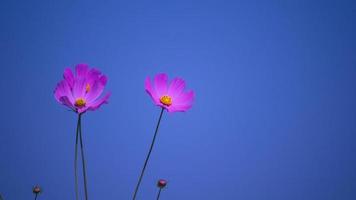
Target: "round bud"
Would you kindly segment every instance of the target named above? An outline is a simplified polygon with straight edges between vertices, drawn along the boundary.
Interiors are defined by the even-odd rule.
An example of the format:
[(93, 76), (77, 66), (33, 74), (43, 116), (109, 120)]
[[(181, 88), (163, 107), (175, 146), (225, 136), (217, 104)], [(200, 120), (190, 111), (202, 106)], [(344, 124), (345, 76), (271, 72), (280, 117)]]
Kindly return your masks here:
[(33, 192), (34, 194), (38, 194), (41, 193), (41, 188), (37, 185), (33, 187)]
[(167, 185), (167, 181), (163, 179), (161, 179), (159, 180), (158, 181), (157, 185), (159, 188), (163, 188)]

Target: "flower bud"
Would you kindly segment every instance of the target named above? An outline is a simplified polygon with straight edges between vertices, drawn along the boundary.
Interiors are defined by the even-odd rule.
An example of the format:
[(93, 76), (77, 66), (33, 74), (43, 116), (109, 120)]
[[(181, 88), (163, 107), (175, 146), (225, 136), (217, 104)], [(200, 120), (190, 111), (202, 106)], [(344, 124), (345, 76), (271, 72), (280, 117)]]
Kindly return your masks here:
[(158, 181), (157, 185), (159, 188), (163, 188), (167, 185), (167, 181), (163, 179), (161, 179), (159, 180)]
[(33, 192), (34, 194), (38, 194), (41, 193), (41, 188), (37, 185), (33, 187)]

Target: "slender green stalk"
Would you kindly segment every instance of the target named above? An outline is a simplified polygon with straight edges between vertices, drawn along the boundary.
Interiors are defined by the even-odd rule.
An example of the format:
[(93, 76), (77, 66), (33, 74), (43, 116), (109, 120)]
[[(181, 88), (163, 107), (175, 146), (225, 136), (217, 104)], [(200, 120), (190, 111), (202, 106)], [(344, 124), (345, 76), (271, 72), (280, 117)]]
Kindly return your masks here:
[(79, 198), (78, 183), (78, 181), (77, 167), (78, 153), (78, 139), (80, 126), (81, 120), (81, 114), (79, 114), (78, 117), (76, 132), (76, 136), (75, 149), (74, 168), (75, 184), (75, 190), (76, 200), (80, 199)]
[(37, 200), (38, 194), (37, 192), (35, 195), (35, 200)]
[(156, 124), (156, 128), (153, 139), (152, 140), (150, 148), (147, 155), (142, 169), (141, 172), (139, 179), (134, 192), (133, 196), (133, 200), (137, 199), (136, 198), (136, 196), (140, 186), (144, 173), (149, 159), (155, 142), (159, 127), (164, 110), (164, 108), (161, 109), (163, 110), (161, 110), (157, 125)]
[(163, 188), (160, 188), (157, 196), (156, 200), (159, 200), (162, 189)]
[(85, 198), (87, 200), (88, 200), (88, 195), (87, 184), (86, 167), (86, 165), (84, 151), (82, 135), (81, 121), (80, 119), (79, 124), (80, 128), (79, 129), (80, 142), (82, 159), (82, 165), (84, 181)]

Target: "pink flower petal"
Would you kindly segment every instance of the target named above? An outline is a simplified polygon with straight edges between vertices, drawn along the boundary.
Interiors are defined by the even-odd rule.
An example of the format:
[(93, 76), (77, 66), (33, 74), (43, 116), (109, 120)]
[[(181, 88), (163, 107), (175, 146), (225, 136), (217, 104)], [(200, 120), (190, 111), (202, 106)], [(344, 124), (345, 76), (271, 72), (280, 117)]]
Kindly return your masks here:
[[(107, 81), (102, 81), (101, 79), (97, 79), (90, 85), (90, 89), (88, 93), (86, 94), (85, 98), (87, 101), (88, 102), (92, 102), (96, 100), (102, 93), (105, 87), (105, 85)], [(106, 78), (103, 78), (107, 80), (106, 76), (102, 76)]]
[(156, 91), (152, 88), (151, 81), (149, 77), (147, 77), (145, 81), (145, 90), (150, 96), (155, 103), (158, 103), (159, 102), (159, 98), (156, 93)]
[(167, 107), (168, 112), (184, 112), (188, 110), (192, 107), (192, 104), (187, 104), (185, 105), (173, 105), (168, 108)]
[(164, 95), (167, 95), (167, 88), (168, 76), (166, 74), (162, 73), (161, 74), (157, 74), (154, 78), (154, 85), (157, 96), (160, 97)]
[(55, 88), (54, 95), (57, 101), (61, 103), (62, 103), (60, 99), (60, 98), (64, 96), (68, 97), (69, 101), (73, 102), (73, 98), (74, 99), (72, 94), (71, 89), (68, 84), (66, 80), (62, 80), (62, 81), (58, 83), (57, 87)]
[(85, 77), (87, 75), (89, 68), (90, 67), (86, 64), (78, 64), (77, 66), (76, 64), (75, 70), (76, 68), (76, 73), (77, 77)]
[[(97, 82), (98, 82), (102, 83), (101, 78), (103, 77), (107, 79), (105, 76), (102, 76), (100, 71), (96, 69), (92, 68), (88, 73), (86, 77), (86, 80), (83, 86), (85, 88), (84, 92), (85, 91), (83, 95), (86, 97), (89, 95), (91, 100), (96, 100), (92, 98), (98, 98), (96, 97), (100, 96), (101, 92), (100, 91), (98, 95), (94, 95), (93, 97), (93, 92), (95, 93), (99, 92), (97, 90), (98, 87)], [(103, 87), (101, 91), (105, 88)], [(104, 86), (106, 85), (104, 84), (103, 84)], [(100, 85), (99, 87), (101, 87)]]
[(90, 69), (87, 74), (86, 79), (87, 81), (86, 82), (90, 84), (94, 84), (92, 83), (94, 82), (100, 78), (101, 74), (102, 73), (98, 70), (94, 68), (92, 69)]
[(183, 105), (188, 104), (194, 101), (195, 95), (194, 91), (187, 91), (189, 92), (181, 93), (181, 95), (173, 99), (173, 104), (176, 105)]
[(59, 101), (64, 105), (72, 109), (73, 110), (75, 110), (75, 107), (72, 103), (67, 96), (64, 96), (60, 97)]
[(72, 70), (70, 68), (66, 68), (63, 75), (64, 78), (67, 82), (70, 88), (73, 88), (74, 82), (74, 76)]
[(77, 78), (74, 83), (73, 90), (73, 95), (74, 99), (80, 98), (84, 97), (86, 87), (85, 82), (86, 84), (86, 79), (84, 78), (77, 79), (79, 78)]
[(92, 103), (87, 105), (88, 106), (88, 110), (94, 111), (98, 109), (101, 105), (108, 103), (108, 100), (111, 95), (111, 93), (107, 93), (105, 96), (98, 100)]
[(174, 98), (180, 95), (183, 91), (185, 87), (185, 81), (183, 79), (179, 78), (174, 78), (176, 79), (173, 79), (168, 89), (168, 93), (166, 94), (172, 98)]
[(106, 85), (107, 81), (108, 81), (108, 77), (104, 75), (102, 75), (99, 79), (102, 84), (105, 85)]

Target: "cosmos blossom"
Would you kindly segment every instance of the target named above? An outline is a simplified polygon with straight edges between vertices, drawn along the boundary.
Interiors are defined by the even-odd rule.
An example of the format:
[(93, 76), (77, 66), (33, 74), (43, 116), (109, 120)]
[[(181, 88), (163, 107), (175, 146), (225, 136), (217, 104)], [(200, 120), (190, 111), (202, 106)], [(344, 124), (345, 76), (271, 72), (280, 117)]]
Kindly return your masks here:
[(155, 76), (153, 82), (155, 84), (151, 84), (151, 81), (149, 77), (146, 78), (145, 83), (145, 91), (149, 94), (153, 101), (156, 105), (161, 107), (160, 113), (153, 138), (143, 166), (137, 183), (133, 195), (133, 200), (135, 200), (141, 184), (147, 165), (155, 143), (162, 116), (165, 110), (169, 112), (185, 112), (191, 108), (194, 100), (195, 95), (194, 91), (185, 91), (185, 81), (180, 78), (175, 78), (168, 84), (168, 77), (165, 73), (160, 73)]
[(87, 64), (78, 64), (75, 68), (74, 74), (70, 68), (66, 68), (63, 75), (64, 79), (58, 83), (54, 91), (54, 95), (56, 100), (61, 104), (66, 106), (78, 114), (78, 119), (77, 124), (75, 144), (74, 161), (75, 190), (76, 200), (80, 199), (79, 198), (78, 179), (78, 167), (77, 163), (78, 157), (78, 148), (79, 142), (81, 152), (84, 188), (85, 199), (88, 200), (88, 195), (85, 157), (81, 124), (82, 124), (82, 114), (89, 110), (93, 111), (98, 109), (102, 105), (108, 102), (110, 96), (110, 92), (101, 97), (102, 94), (108, 79), (98, 70), (94, 68), (90, 69)]
[(56, 89), (55, 87), (54, 95), (57, 101), (62, 104), (66, 106), (72, 110), (80, 114), (86, 112), (88, 109), (93, 111), (97, 109), (103, 104), (107, 103), (110, 96), (110, 92), (101, 97), (101, 95), (107, 82), (107, 77), (98, 70), (94, 68), (90, 69), (87, 64), (78, 64), (75, 68), (75, 75), (70, 68), (66, 68), (63, 75), (64, 79), (58, 83)]
[(145, 89), (152, 99), (155, 104), (164, 108), (169, 112), (184, 112), (191, 108), (194, 100), (195, 94), (192, 90), (186, 92), (184, 91), (185, 87), (185, 81), (180, 78), (175, 78), (168, 84), (168, 76), (162, 72), (161, 74), (157, 74), (154, 78), (153, 83), (155, 84), (151, 84), (151, 81), (149, 77), (146, 78), (145, 83)]

